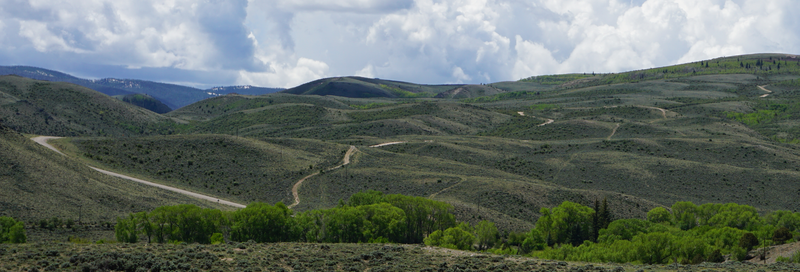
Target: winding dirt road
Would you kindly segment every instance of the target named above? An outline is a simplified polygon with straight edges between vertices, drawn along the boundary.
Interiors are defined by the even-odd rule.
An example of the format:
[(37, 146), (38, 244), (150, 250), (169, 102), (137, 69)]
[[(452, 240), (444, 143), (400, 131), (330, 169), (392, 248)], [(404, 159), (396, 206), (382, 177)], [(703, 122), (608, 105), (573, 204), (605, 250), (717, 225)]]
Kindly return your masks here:
[[(546, 119), (546, 122), (539, 125), (537, 126), (542, 126), (550, 124), (554, 122), (554, 120), (553, 119), (545, 118), (543, 119)], [(521, 112), (516, 112), (521, 116), (527, 116), (524, 113), (524, 112), (519, 111)], [(529, 116), (532, 117), (537, 118), (534, 116)]]
[[(94, 170), (107, 175), (132, 181), (151, 186), (160, 188), (181, 194), (225, 205), (241, 208), (247, 207), (244, 205), (240, 204), (205, 195), (180, 189), (139, 179), (105, 170), (89, 166), (88, 167)], [(32, 138), (32, 140), (39, 144), (60, 154), (66, 156), (66, 155), (46, 141), (53, 139), (58, 139), (63, 137), (43, 136), (42, 136)]]
[[(310, 178), (319, 174), (321, 172), (316, 172), (305, 177), (296, 182), (293, 186), (291, 190), (294, 198), (294, 203), (286, 207), (290, 209), (296, 206), (300, 203), (298, 192), (299, 187), (301, 186), (304, 181)], [(331, 171), (342, 167), (350, 163), (350, 158), (353, 153), (357, 150), (355, 146), (350, 146), (349, 150), (346, 153), (341, 164), (337, 166), (330, 168), (324, 171)]]
[(765, 88), (768, 85), (764, 85), (762, 86), (758, 86), (758, 88), (768, 93), (760, 96), (758, 97), (763, 98), (764, 98), (770, 95), (771, 93), (772, 95), (772, 91), (769, 90)]

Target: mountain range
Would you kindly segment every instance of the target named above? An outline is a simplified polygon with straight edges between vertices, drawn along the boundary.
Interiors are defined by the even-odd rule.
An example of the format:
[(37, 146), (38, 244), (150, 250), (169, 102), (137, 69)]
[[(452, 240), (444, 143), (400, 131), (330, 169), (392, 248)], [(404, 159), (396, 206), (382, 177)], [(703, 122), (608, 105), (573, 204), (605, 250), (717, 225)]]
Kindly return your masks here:
[(248, 95), (259, 95), (281, 91), (283, 89), (248, 86), (238, 86), (216, 87), (205, 90), (186, 86), (142, 80), (106, 78), (93, 80), (80, 78), (61, 72), (35, 67), (24, 66), (0, 66), (0, 75), (17, 75), (33, 79), (50, 81), (71, 83), (89, 88), (110, 96), (144, 94), (157, 99), (173, 110), (207, 98), (233, 93)]

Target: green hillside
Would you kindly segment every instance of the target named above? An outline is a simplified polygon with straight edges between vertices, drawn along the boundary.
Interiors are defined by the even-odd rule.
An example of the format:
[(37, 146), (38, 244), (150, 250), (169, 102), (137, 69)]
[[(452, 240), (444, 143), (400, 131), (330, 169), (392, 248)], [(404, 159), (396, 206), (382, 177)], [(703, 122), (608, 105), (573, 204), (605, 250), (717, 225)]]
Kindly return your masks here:
[(172, 110), (169, 106), (156, 99), (151, 96), (144, 94), (130, 94), (132, 95), (114, 96), (114, 97), (130, 104), (141, 107), (160, 114), (166, 113)]
[(81, 161), (60, 155), (35, 143), (26, 137), (4, 126), (0, 127), (0, 173), (0, 216), (10, 216), (24, 221), (27, 226), (38, 226), (39, 220), (49, 220), (55, 217), (63, 221), (72, 220), (76, 222), (80, 219), (83, 224), (98, 225), (105, 222), (112, 222), (119, 216), (124, 216), (131, 212), (150, 210), (163, 205), (171, 205), (183, 203), (190, 203), (201, 206), (230, 209), (225, 207), (187, 197), (174, 193), (104, 175), (89, 168)]
[(163, 133), (170, 133), (175, 130), (176, 122), (153, 112), (118, 100), (90, 89), (67, 83), (41, 81), (15, 76), (0, 76), (0, 119), (4, 125), (19, 132), (33, 134), (56, 136), (77, 136), (82, 135), (119, 137)]
[(396, 81), (376, 79), (372, 79), (360, 77), (338, 77), (334, 78), (328, 78), (312, 81), (293, 88), (281, 91), (283, 93), (307, 95), (319, 95), (324, 96), (328, 95), (355, 98), (371, 98), (375, 97), (398, 98), (420, 98), (433, 97), (440, 93), (461, 87), (461, 85), (425, 85)]

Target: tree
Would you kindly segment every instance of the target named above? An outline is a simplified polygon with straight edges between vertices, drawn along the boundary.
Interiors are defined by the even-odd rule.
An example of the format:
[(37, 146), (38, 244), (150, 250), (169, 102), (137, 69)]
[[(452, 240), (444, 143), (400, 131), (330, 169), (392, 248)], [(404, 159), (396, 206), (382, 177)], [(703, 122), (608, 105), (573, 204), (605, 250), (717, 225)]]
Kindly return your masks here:
[(498, 235), (498, 231), (494, 223), (484, 220), (480, 222), (475, 228), (475, 232), (478, 242), (478, 246), (479, 244), (478, 250), (485, 250), (492, 247), (496, 241)]
[(677, 202), (671, 206), (672, 213), (672, 217), (674, 221), (676, 226), (683, 230), (688, 230), (693, 228), (697, 226), (697, 217), (698, 207), (694, 204), (690, 202)]
[(472, 248), (472, 245), (475, 240), (475, 236), (468, 231), (463, 229), (463, 222), (461, 226), (449, 228), (443, 231), (439, 230), (435, 231), (423, 240), (425, 244), (431, 246), (437, 246), (454, 249), (464, 250), (468, 250)]
[(637, 259), (642, 262), (648, 264), (661, 264), (666, 262), (672, 256), (673, 244), (673, 237), (667, 233), (655, 232), (657, 233), (640, 234), (633, 239)]
[(747, 251), (753, 250), (752, 249), (752, 248), (760, 244), (757, 238), (753, 233), (748, 232), (743, 234), (741, 238), (739, 243), (739, 247), (743, 248)]
[(775, 243), (780, 245), (787, 241), (792, 240), (793, 236), (791, 232), (788, 228), (784, 227), (780, 227), (780, 228), (774, 231), (773, 236), (772, 238)]
[(526, 253), (535, 250), (542, 250), (547, 246), (546, 242), (545, 237), (538, 229), (534, 228), (525, 235), (526, 236), (520, 247), (522, 253)]
[(661, 207), (657, 207), (650, 210), (647, 214), (647, 219), (649, 222), (656, 223), (661, 223), (665, 222), (669, 223), (671, 215), (670, 214), (665, 208)]
[(548, 244), (561, 243), (581, 244), (584, 240), (589, 240), (592, 221), (592, 215), (594, 212), (592, 209), (582, 205), (568, 201), (565, 201), (560, 205), (551, 209), (544, 208), (540, 211), (542, 215), (537, 222), (536, 228), (541, 230), (548, 237)]
[(24, 227), (24, 223), (21, 221), (17, 221), (10, 217), (0, 216), (0, 243), (25, 243), (27, 239)]
[(137, 228), (137, 222), (136, 218), (134, 214), (130, 214), (128, 218), (117, 218), (117, 222), (115, 226), (115, 234), (117, 241), (127, 243), (135, 243), (138, 241)]

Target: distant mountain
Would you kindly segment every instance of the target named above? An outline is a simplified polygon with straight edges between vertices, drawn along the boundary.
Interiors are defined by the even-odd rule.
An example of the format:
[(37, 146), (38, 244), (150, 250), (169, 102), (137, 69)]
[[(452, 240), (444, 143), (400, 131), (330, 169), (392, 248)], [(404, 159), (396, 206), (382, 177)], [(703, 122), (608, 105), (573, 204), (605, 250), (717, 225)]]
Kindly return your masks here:
[(36, 67), (22, 66), (0, 66), (0, 75), (8, 75), (12, 74), (39, 80), (67, 82), (86, 87), (100, 92), (110, 96), (139, 94), (146, 94), (161, 101), (172, 109), (176, 109), (207, 98), (233, 93), (252, 95), (258, 95), (276, 92), (282, 89), (247, 86), (219, 87), (206, 90), (185, 86), (141, 80), (108, 78), (96, 80), (84, 79), (60, 72)]
[(127, 95), (123, 95), (115, 96), (114, 97), (130, 104), (144, 108), (152, 111), (156, 113), (163, 114), (171, 111), (172, 109), (168, 106), (157, 99), (145, 94), (131, 94)]
[(248, 95), (260, 95), (278, 92), (285, 89), (279, 88), (271, 88), (259, 87), (248, 85), (242, 85), (240, 86), (234, 86), (214, 87), (206, 90), (216, 96), (235, 93), (235, 94)]
[(331, 95), (344, 97), (357, 98), (387, 97), (388, 98), (416, 98), (433, 97), (441, 93), (464, 86), (463, 84), (457, 85), (425, 85), (405, 82), (357, 77), (335, 77), (316, 80), (281, 92), (285, 93), (307, 95)]

